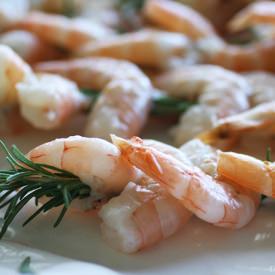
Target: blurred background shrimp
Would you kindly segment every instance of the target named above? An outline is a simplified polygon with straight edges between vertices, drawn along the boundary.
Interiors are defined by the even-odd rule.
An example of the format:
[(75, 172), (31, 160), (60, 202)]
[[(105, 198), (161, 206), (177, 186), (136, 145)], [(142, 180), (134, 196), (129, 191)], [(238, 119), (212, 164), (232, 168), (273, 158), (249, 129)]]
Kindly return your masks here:
[(237, 229), (242, 227), (249, 223), (254, 216), (259, 203), (259, 196), (247, 191), (237, 189), (230, 185), (230, 182), (222, 181), (218, 181), (206, 174), (197, 167), (191, 167), (179, 161), (173, 157), (165, 154), (153, 148), (144, 145), (141, 139), (133, 139), (129, 141), (113, 136), (113, 143), (121, 150), (121, 154), (131, 163), (158, 182), (173, 196), (179, 200), (186, 208), (200, 218), (217, 226)]
[(54, 46), (58, 46), (64, 49), (71, 51), (75, 51), (88, 42), (103, 39), (109, 36), (113, 35), (114, 32), (109, 28), (101, 24), (87, 19), (81, 18), (70, 18), (60, 15), (49, 14), (37, 11), (32, 11), (34, 12), (29, 13), (22, 19), (17, 21), (17, 23), (12, 27), (26, 30), (32, 32), (45, 41)]
[(73, 116), (74, 114), (82, 109), (88, 109), (89, 101), (79, 90), (75, 83), (58, 75), (46, 74), (38, 74), (17, 84), (18, 97), (21, 114), (24, 118), (36, 128), (45, 130), (54, 129), (61, 126)]
[(111, 81), (117, 79), (126, 79), (131, 80), (142, 83), (145, 87), (149, 85), (149, 80), (147, 76), (134, 64), (130, 62), (111, 58), (97, 57), (85, 57), (87, 58), (82, 58), (66, 60), (44, 62), (35, 64), (34, 69), (35, 71), (40, 72), (52, 73), (61, 75), (76, 82), (80, 88), (84, 88), (89, 89), (100, 91)]
[(16, 84), (30, 77), (31, 77), (32, 73), (31, 69), (28, 64), (23, 61), (13, 50), (6, 46), (0, 44), (0, 64), (3, 64), (0, 68), (0, 106), (14, 104), (16, 104), (18, 99), (17, 94), (16, 88)]
[(175, 144), (180, 145), (202, 132), (212, 128), (217, 123), (218, 119), (226, 117), (244, 111), (249, 108), (248, 97), (250, 93), (250, 87), (245, 79), (241, 76), (233, 72), (229, 71), (217, 66), (205, 65), (197, 65), (193, 66), (188, 66), (162, 74), (156, 78), (154, 82), (157, 87), (165, 91), (171, 96), (187, 99), (191, 101), (197, 101), (197, 105), (190, 108), (187, 112), (182, 115), (178, 126), (174, 128), (173, 133)]
[(34, 34), (30, 32), (22, 30), (13, 30), (4, 33), (0, 35), (0, 43), (8, 46), (12, 49), (22, 58), (28, 63), (31, 64), (42, 61), (57, 59), (65, 55), (62, 51), (50, 45), (39, 38)]
[(110, 57), (118, 59), (122, 59), (130, 61), (138, 65), (156, 68), (162, 68), (169, 67), (169, 63), (174, 61), (172, 59), (183, 58), (189, 55), (190, 47), (190, 43), (188, 38), (181, 34), (162, 31), (145, 29), (135, 32), (118, 35), (103, 41), (89, 43), (80, 48), (78, 55), (83, 56), (101, 56)]

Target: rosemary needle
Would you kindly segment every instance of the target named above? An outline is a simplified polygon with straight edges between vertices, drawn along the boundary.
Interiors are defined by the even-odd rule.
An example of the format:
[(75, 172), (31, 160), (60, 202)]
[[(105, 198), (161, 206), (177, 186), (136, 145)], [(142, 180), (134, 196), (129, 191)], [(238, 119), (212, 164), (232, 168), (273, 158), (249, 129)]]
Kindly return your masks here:
[(42, 212), (46, 212), (56, 207), (63, 206), (63, 207), (54, 225), (54, 227), (58, 226), (64, 216), (72, 201), (76, 199), (82, 199), (90, 196), (92, 191), (90, 187), (84, 183), (76, 176), (67, 171), (48, 165), (39, 163), (35, 163), (27, 159), (21, 151), (16, 146), (12, 146), (9, 150), (4, 142), (0, 140), (0, 146), (6, 155), (6, 159), (12, 168), (9, 170), (0, 170), (0, 209), (6, 207), (2, 227), (0, 233), (0, 238), (2, 238), (11, 223), (16, 216), (30, 200), (35, 199), (36, 203), (43, 197), (47, 197), (47, 200), (43, 200), (42, 206), (37, 210), (25, 221), (23, 225), (26, 225)]

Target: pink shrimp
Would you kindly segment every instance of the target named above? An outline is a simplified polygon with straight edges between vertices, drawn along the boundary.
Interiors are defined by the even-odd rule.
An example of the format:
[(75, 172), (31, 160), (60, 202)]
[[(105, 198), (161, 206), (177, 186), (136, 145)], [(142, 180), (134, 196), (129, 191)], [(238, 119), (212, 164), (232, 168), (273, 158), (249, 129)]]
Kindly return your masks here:
[(121, 150), (122, 155), (131, 163), (158, 182), (173, 196), (179, 200), (186, 208), (202, 219), (217, 226), (233, 228), (239, 228), (245, 226), (254, 217), (259, 201), (259, 197), (253, 194), (243, 192), (239, 193), (232, 187), (224, 182), (220, 182), (202, 172), (199, 168), (188, 166), (174, 158), (164, 154), (152, 148), (143, 145), (141, 140), (136, 138), (129, 141), (113, 136), (113, 141), (117, 147)]

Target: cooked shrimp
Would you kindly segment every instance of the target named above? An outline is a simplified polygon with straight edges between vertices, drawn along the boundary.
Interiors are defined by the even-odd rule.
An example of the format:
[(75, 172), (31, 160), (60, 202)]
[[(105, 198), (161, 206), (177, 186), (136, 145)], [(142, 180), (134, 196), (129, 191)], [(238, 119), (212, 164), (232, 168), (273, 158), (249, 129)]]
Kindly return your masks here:
[(85, 0), (38, 0), (34, 0), (36, 1), (31, 1), (32, 7), (33, 9), (37, 9), (46, 11), (47, 12), (51, 12), (63, 14), (69, 13), (70, 15), (74, 15), (79, 13), (79, 12), (83, 10), (87, 1)]
[(3, 105), (13, 104), (17, 103), (17, 92), (15, 87), (17, 83), (24, 80), (32, 75), (31, 69), (13, 50), (6, 46), (0, 44), (0, 61), (1, 65), (0, 78), (0, 106)]
[(270, 197), (275, 197), (275, 164), (271, 162), (266, 161), (262, 161), (250, 156), (231, 152), (221, 152), (219, 155), (217, 170), (219, 176), (223, 178), (227, 179), (246, 188), (253, 190), (255, 192), (263, 194)]
[(152, 30), (141, 30), (141, 31), (119, 35), (107, 40), (85, 44), (77, 53), (81, 56), (102, 56), (128, 60), (139, 65), (160, 68), (167, 67), (175, 59), (187, 55), (190, 48), (190, 42), (183, 34)]
[(275, 40), (268, 40), (262, 41), (248, 45), (244, 46), (230, 45), (227, 44), (219, 38), (212, 37), (199, 40), (197, 46), (198, 52), (201, 58), (201, 62), (213, 64), (218, 65), (231, 70), (238, 71), (247, 71), (258, 70), (275, 71)]
[(203, 17), (197, 12), (191, 8), (187, 6), (173, 1), (165, 0), (149, 0), (145, 2), (144, 13), (145, 17), (157, 24), (171, 31), (183, 33), (190, 38), (195, 40), (200, 38), (205, 37), (216, 35), (215, 31), (211, 24), (207, 19)]
[(121, 192), (126, 184), (130, 181), (136, 179), (137, 174), (137, 170), (122, 159), (120, 152), (114, 145), (104, 140), (95, 138), (88, 138), (77, 136), (73, 136), (68, 138), (57, 139), (41, 145), (35, 148), (28, 153), (27, 156), (30, 160), (36, 163), (44, 163), (70, 172), (79, 177), (81, 181), (89, 185), (96, 192), (109, 194)]
[(162, 240), (167, 238), (178, 231), (191, 217), (191, 213), (176, 199), (167, 193), (167, 191), (157, 183), (152, 182), (142, 186), (130, 182), (119, 196), (112, 199), (100, 209), (99, 215), (103, 221), (101, 226), (103, 237), (111, 246), (125, 253), (132, 253), (155, 244)]
[(250, 98), (250, 102), (251, 106), (255, 106), (264, 103), (270, 102), (275, 100), (275, 75), (270, 73), (258, 71), (259, 72), (253, 72), (245, 74), (244, 76), (250, 85), (252, 89)]
[(145, 123), (150, 110), (150, 106), (152, 97), (152, 89), (150, 86), (145, 87), (139, 83), (135, 81), (125, 79), (123, 80), (118, 79), (113, 81), (108, 84), (97, 101), (88, 120), (85, 135), (91, 136), (95, 136), (107, 139), (110, 139), (110, 133), (116, 133), (124, 137), (130, 137), (140, 132), (141, 129)]
[(113, 34), (111, 30), (104, 26), (89, 20), (76, 18), (77, 19), (71, 19), (64, 16), (58, 15), (52, 15), (40, 12), (31, 12), (23, 19), (17, 22), (15, 27), (27, 30), (34, 33), (39, 37), (49, 43), (55, 46), (59, 46), (63, 48), (68, 50), (75, 51), (88, 42), (94, 41), (105, 38)]
[(62, 56), (61, 52), (57, 49), (47, 44), (43, 41), (33, 34), (29, 32), (21, 30), (16, 30), (3, 33), (0, 37), (0, 43), (8, 46), (13, 49), (16, 53), (28, 63), (33, 63), (45, 60), (55, 59)]
[(212, 145), (216, 147), (227, 149), (231, 147), (240, 137), (242, 135), (248, 132), (255, 131), (263, 132), (264, 130), (264, 135), (271, 134), (271, 135), (275, 133), (275, 101), (272, 102), (261, 104), (249, 110), (242, 113), (219, 120), (217, 124), (214, 128), (207, 132), (200, 135), (200, 139), (206, 143)]
[(226, 70), (217, 66), (205, 65), (198, 65), (194, 66), (189, 66), (160, 75), (155, 81), (155, 85), (159, 88), (165, 91), (172, 96), (181, 97), (192, 101), (197, 100), (199, 105), (192, 107), (185, 113), (182, 116), (179, 124), (174, 130), (175, 144), (180, 145), (200, 133), (213, 127), (217, 123), (218, 119), (225, 117), (244, 111), (249, 108), (248, 97), (250, 92), (250, 88), (247, 82), (242, 76)]
[(87, 107), (89, 103), (87, 99), (77, 88), (76, 84), (60, 76), (47, 74), (40, 74), (21, 82), (17, 84), (19, 103), (22, 116), (34, 126), (41, 129), (53, 129), (61, 125), (75, 113), (81, 109)]
[(142, 144), (142, 140), (136, 138), (129, 141), (113, 136), (113, 141), (117, 147), (121, 150), (122, 155), (131, 163), (158, 182), (173, 196), (179, 200), (186, 208), (202, 219), (217, 226), (233, 228), (239, 228), (244, 226), (254, 217), (257, 205), (260, 199), (252, 194), (238, 193), (235, 189), (224, 182), (218, 181), (207, 175), (198, 168), (188, 166), (174, 158)]
[(252, 3), (244, 9), (242, 10), (233, 17), (229, 23), (228, 26), (231, 31), (240, 31), (253, 25), (258, 24), (271, 24), (275, 25), (275, 3), (272, 1), (262, 1), (258, 2)]
[(0, 30), (2, 30), (8, 27), (14, 23), (18, 20), (23, 18), (27, 13), (29, 9), (29, 0), (9, 0), (7, 1), (0, 1)]
[(89, 57), (89, 58), (55, 62), (49, 62), (38, 64), (35, 68), (36, 70), (56, 73), (67, 77), (77, 82), (80, 87), (99, 90), (103, 90), (92, 111), (89, 117), (85, 133), (88, 136), (94, 136), (109, 139), (112, 132), (124, 137), (130, 137), (138, 133), (144, 124), (150, 110), (152, 87), (149, 79), (138, 67), (130, 62), (108, 58), (103, 58)]
[(34, 69), (39, 72), (43, 72), (52, 73), (58, 74), (70, 79), (77, 83), (79, 87), (98, 90), (102, 90), (107, 84), (113, 80), (118, 79), (127, 79), (139, 82), (146, 86), (150, 85), (148, 78), (144, 74), (137, 66), (131, 63), (126, 61), (109, 58), (98, 57), (88, 57), (86, 58), (82, 58), (69, 60), (59, 61), (52, 61), (39, 63), (34, 66)]

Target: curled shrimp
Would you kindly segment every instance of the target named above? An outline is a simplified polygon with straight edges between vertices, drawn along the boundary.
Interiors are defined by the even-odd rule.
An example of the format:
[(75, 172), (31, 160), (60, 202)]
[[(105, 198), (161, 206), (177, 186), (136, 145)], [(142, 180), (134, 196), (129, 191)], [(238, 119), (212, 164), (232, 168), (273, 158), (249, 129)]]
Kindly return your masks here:
[(17, 103), (18, 98), (16, 88), (16, 84), (30, 77), (31, 73), (32, 75), (31, 69), (13, 50), (8, 47), (4, 45), (0, 45), (0, 58), (2, 66), (1, 65), (0, 76), (1, 79), (0, 84), (0, 105), (6, 105), (13, 104)]
[(270, 73), (258, 71), (259, 72), (254, 72), (246, 73), (244, 76), (250, 85), (252, 89), (251, 92), (250, 101), (250, 105), (253, 107), (258, 105), (264, 103), (270, 102), (275, 100), (275, 75)]
[(71, 51), (75, 51), (86, 43), (88, 42), (97, 40), (105, 38), (108, 36), (114, 34), (111, 30), (104, 26), (94, 22), (84, 19), (71, 19), (61, 15), (52, 15), (36, 11), (30, 13), (24, 18), (16, 23), (15, 28), (25, 29), (26, 30), (35, 33), (39, 37), (49, 43), (53, 45), (58, 46)]
[(221, 66), (230, 70), (239, 71), (246, 71), (259, 70), (274, 71), (275, 69), (274, 65), (275, 59), (275, 40), (270, 40), (262, 41), (244, 46), (232, 45), (227, 44), (219, 38), (215, 37), (210, 37), (206, 38), (200, 39), (197, 43), (196, 47), (201, 58), (201, 62), (213, 64)]
[(259, 132), (265, 135), (272, 135), (275, 133), (275, 129), (274, 125), (275, 121), (275, 101), (261, 104), (253, 108), (242, 113), (219, 120), (216, 126), (212, 129), (205, 133), (202, 133), (199, 137), (202, 141), (206, 143), (219, 148), (228, 149), (232, 147), (241, 137), (249, 132)]
[(219, 119), (244, 111), (249, 108), (248, 96), (250, 92), (250, 88), (245, 79), (241, 76), (217, 66), (205, 65), (191, 66), (165, 73), (156, 78), (155, 83), (157, 87), (167, 92), (170, 96), (181, 97), (192, 101), (197, 100), (199, 105), (192, 107), (185, 113), (181, 117), (179, 125), (173, 131), (176, 144), (180, 145), (202, 132), (209, 129), (213, 128)]
[(82, 182), (87, 184), (96, 192), (106, 194), (110, 194), (120, 192), (129, 181), (136, 179), (137, 172), (135, 168), (134, 168), (122, 159), (120, 152), (114, 145), (104, 140), (95, 138), (88, 138), (77, 136), (73, 136), (67, 138), (57, 139), (41, 145), (35, 148), (28, 153), (27, 156), (30, 160), (36, 163), (44, 163), (70, 172), (79, 177)]
[(151, 83), (147, 76), (143, 74), (139, 68), (133, 64), (126, 61), (116, 60), (108, 58), (94, 58), (90, 58), (67, 61), (51, 62), (42, 63), (36, 66), (37, 70), (57, 73), (72, 79), (77, 82), (80, 86), (94, 89), (103, 90), (92, 111), (89, 116), (85, 132), (86, 136), (95, 136), (107, 139), (110, 139), (110, 133), (115, 133), (120, 136), (127, 137), (138, 134), (145, 122), (150, 109), (152, 89)]
[(250, 156), (231, 152), (220, 152), (218, 160), (217, 170), (219, 177), (227, 179), (246, 188), (273, 198), (275, 197), (275, 167), (274, 162), (262, 161)]
[(131, 182), (127, 185), (123, 192), (117, 197), (113, 198), (101, 208), (99, 215), (103, 222), (101, 226), (103, 237), (111, 246), (125, 253), (133, 253), (157, 243), (161, 240), (167, 238), (176, 232), (186, 224), (191, 216), (191, 213), (177, 200), (173, 197), (159, 184), (149, 180), (147, 183), (141, 186)]
[(86, 57), (88, 58), (83, 58), (67, 60), (42, 62), (35, 65), (34, 69), (39, 72), (42, 72), (58, 74), (72, 80), (77, 83), (79, 87), (84, 88), (98, 90), (102, 90), (110, 82), (115, 79), (127, 79), (143, 83), (144, 86), (149, 86), (149, 80), (139, 68), (135, 65), (131, 63), (126, 61), (109, 58), (99, 57)]
[(144, 13), (146, 18), (162, 27), (171, 31), (183, 33), (190, 38), (195, 40), (204, 37), (215, 35), (215, 31), (211, 24), (207, 19), (203, 17), (197, 12), (191, 8), (185, 5), (173, 1), (165, 0), (149, 0), (145, 2)]
[(30, 64), (42, 61), (58, 58), (62, 56), (61, 52), (55, 48), (47, 44), (43, 41), (33, 34), (29, 32), (21, 30), (15, 30), (13, 31), (6, 32), (0, 35), (0, 43), (8, 46), (13, 49), (16, 53), (28, 63)]
[(190, 211), (200, 218), (217, 226), (232, 228), (239, 228), (245, 226), (254, 216), (260, 199), (252, 193), (239, 192), (231, 186), (223, 182), (218, 181), (207, 175), (197, 167), (190, 167), (170, 156), (162, 153), (152, 148), (143, 145), (141, 140), (136, 138), (129, 141), (113, 136), (113, 142), (121, 151), (122, 155), (131, 163), (140, 169), (150, 177), (160, 183), (170, 194), (176, 198)]
[(258, 2), (252, 3), (251, 4), (242, 10), (233, 17), (228, 24), (229, 29), (234, 32), (243, 30), (244, 29), (256, 24), (270, 24), (274, 25), (275, 23), (275, 3), (272, 1), (262, 1)]
[(75, 113), (81, 109), (86, 109), (89, 103), (87, 99), (78, 89), (75, 83), (60, 76), (47, 74), (39, 74), (18, 83), (16, 86), (18, 93), (19, 104), (22, 116), (36, 128), (45, 129), (53, 129), (58, 127), (66, 121)]
[(185, 56), (189, 52), (190, 46), (189, 40), (183, 34), (152, 30), (142, 30), (136, 32), (119, 35), (106, 40), (86, 44), (79, 50), (78, 55), (81, 56), (102, 56), (128, 60), (139, 65), (160, 68), (166, 67), (176, 59)]

